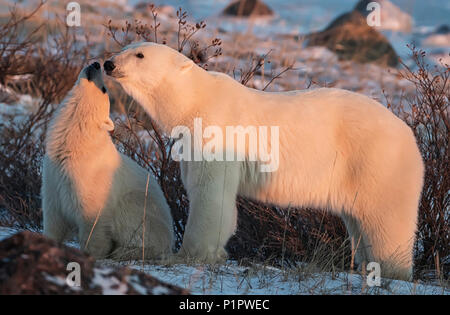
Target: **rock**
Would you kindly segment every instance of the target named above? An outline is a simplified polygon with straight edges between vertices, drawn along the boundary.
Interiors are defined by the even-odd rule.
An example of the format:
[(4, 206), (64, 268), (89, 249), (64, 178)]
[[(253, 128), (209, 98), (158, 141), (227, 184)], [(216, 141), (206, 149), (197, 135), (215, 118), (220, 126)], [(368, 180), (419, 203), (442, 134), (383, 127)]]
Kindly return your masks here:
[[(73, 294), (77, 295), (108, 294), (152, 295), (157, 294), (188, 294), (186, 290), (164, 283), (155, 278), (141, 272), (124, 267), (118, 268), (107, 267), (96, 265), (94, 259), (75, 249), (57, 243), (39, 234), (26, 231), (17, 234), (0, 242), (0, 294)], [(77, 262), (80, 266), (80, 286), (68, 286), (66, 279), (73, 269), (67, 271), (67, 267), (70, 262)]]
[(445, 24), (440, 26), (434, 31), (434, 34), (440, 34), (444, 35), (446, 34), (450, 34), (450, 26)]
[(145, 12), (150, 9), (150, 4), (145, 2), (138, 2), (134, 7), (134, 11), (138, 11)]
[(245, 17), (268, 16), (273, 16), (273, 10), (263, 2), (259, 0), (237, 0), (228, 5), (223, 11), (224, 15), (236, 16)]
[(375, 63), (379, 65), (394, 67), (398, 65), (398, 56), (386, 38), (374, 28), (368, 25), (365, 17), (357, 11), (343, 14), (330, 23), (330, 25), (323, 31), (307, 35), (307, 46), (324, 46), (336, 53), (341, 60), (352, 60), (361, 63)]
[(442, 25), (439, 27), (433, 32), (428, 36), (425, 38), (424, 43), (426, 45), (438, 47), (450, 47), (450, 27), (447, 25)]
[(398, 7), (391, 2), (387, 0), (360, 0), (355, 7), (354, 10), (359, 12), (366, 18), (373, 10), (367, 10), (367, 5), (371, 2), (378, 2), (380, 5), (380, 26), (376, 26), (377, 29), (382, 30), (388, 30), (404, 32), (411, 32), (413, 24), (413, 19), (409, 14), (404, 12)]

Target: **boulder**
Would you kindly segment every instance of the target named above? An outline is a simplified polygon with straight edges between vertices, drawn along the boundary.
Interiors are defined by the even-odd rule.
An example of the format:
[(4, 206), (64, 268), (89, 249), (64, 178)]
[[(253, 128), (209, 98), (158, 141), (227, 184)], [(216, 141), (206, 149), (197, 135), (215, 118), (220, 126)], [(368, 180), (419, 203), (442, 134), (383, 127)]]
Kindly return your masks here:
[(439, 34), (443, 35), (450, 34), (450, 26), (445, 24), (442, 25), (438, 27), (437, 28), (434, 32), (434, 34)]
[[(155, 278), (141, 272), (125, 267), (117, 268), (101, 266), (96, 264), (94, 260), (77, 249), (68, 247), (57, 243), (39, 234), (26, 231), (17, 234), (0, 242), (0, 294), (30, 294), (34, 295), (43, 294), (82, 295), (122, 294), (139, 295), (172, 294), (188, 294), (185, 290), (162, 282)], [(69, 275), (74, 271), (73, 266), (68, 266), (70, 262), (78, 263), (80, 268), (80, 286), (73, 286), (66, 280), (76, 280)]]
[(413, 20), (411, 16), (407, 13), (402, 11), (399, 7), (395, 5), (391, 2), (387, 0), (360, 0), (355, 7), (354, 10), (360, 13), (366, 17), (373, 11), (367, 9), (368, 4), (372, 2), (376, 2), (380, 4), (380, 26), (376, 26), (377, 29), (382, 30), (387, 30), (403, 32), (407, 33), (411, 32), (413, 24)]
[(398, 57), (395, 51), (385, 36), (378, 32), (375, 28), (371, 27), (367, 24), (366, 17), (357, 11), (354, 11), (344, 14), (338, 17), (328, 25), (325, 30), (307, 35), (307, 46), (324, 46), (337, 54), (340, 60), (352, 60), (361, 63), (375, 63), (379, 65), (394, 67), (398, 65)]
[(433, 32), (425, 38), (424, 43), (425, 44), (430, 46), (439, 47), (450, 47), (450, 27), (447, 25), (441, 25)]
[(228, 5), (223, 11), (223, 15), (246, 17), (269, 16), (273, 16), (273, 10), (263, 2), (259, 0), (237, 0)]

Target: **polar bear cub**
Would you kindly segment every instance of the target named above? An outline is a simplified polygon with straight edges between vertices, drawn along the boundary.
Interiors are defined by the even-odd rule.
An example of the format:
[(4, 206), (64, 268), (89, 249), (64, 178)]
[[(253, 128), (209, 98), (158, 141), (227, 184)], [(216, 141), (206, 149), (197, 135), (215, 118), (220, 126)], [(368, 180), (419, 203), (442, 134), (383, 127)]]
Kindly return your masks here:
[(80, 247), (96, 258), (133, 259), (141, 259), (144, 251), (145, 258), (159, 258), (171, 253), (174, 237), (171, 213), (161, 189), (155, 179), (128, 157), (118, 152), (110, 137), (109, 131), (115, 128), (109, 116), (110, 104), (103, 81), (100, 64), (96, 62), (82, 70), (74, 87), (65, 101), (60, 105), (51, 122), (46, 139), (46, 154), (43, 161), (42, 200), (44, 235), (61, 242), (77, 230)]
[[(413, 134), (409, 127), (382, 105), (367, 96), (339, 89), (327, 88), (313, 90), (273, 93), (247, 88), (224, 74), (206, 71), (178, 52), (166, 46), (152, 43), (136, 43), (127, 47), (104, 64), (105, 72), (116, 79), (122, 86), (169, 135), (176, 129), (190, 131), (182, 134), (194, 134), (193, 143), (203, 143), (203, 149), (208, 148), (213, 134), (226, 134), (229, 128), (247, 130), (242, 139), (250, 138), (251, 132), (269, 126), (278, 128), (278, 138), (265, 145), (278, 153), (270, 156), (277, 160), (273, 172), (260, 172), (260, 166), (266, 162), (264, 158), (253, 160), (245, 145), (239, 154), (245, 159), (232, 161), (200, 159), (186, 159), (181, 162), (181, 174), (190, 202), (190, 211), (180, 254), (208, 261), (220, 259), (226, 255), (224, 247), (236, 228), (236, 196), (240, 195), (281, 206), (327, 209), (343, 218), (355, 249), (357, 262), (375, 262), (381, 265), (382, 276), (407, 279), (411, 277), (413, 250), (419, 201), (422, 188), (424, 171), (422, 159)], [(233, 146), (225, 145), (222, 137), (214, 137), (217, 156), (222, 158)], [(200, 140), (196, 137), (195, 124), (200, 118), (207, 129), (199, 132)]]

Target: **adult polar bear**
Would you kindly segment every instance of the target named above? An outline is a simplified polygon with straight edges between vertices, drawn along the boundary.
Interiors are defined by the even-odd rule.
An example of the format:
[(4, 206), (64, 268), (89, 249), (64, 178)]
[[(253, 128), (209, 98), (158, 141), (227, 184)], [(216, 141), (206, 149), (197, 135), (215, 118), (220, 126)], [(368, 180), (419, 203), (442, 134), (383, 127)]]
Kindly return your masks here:
[(399, 119), (379, 103), (365, 96), (340, 89), (325, 88), (314, 90), (277, 93), (264, 92), (245, 87), (225, 74), (206, 71), (181, 54), (166, 46), (152, 43), (137, 43), (129, 46), (104, 64), (106, 73), (115, 78), (130, 95), (139, 102), (152, 118), (168, 133), (176, 126), (185, 126), (192, 131), (194, 118), (202, 118), (203, 125), (228, 126), (279, 126), (279, 169), (271, 173), (257, 172), (252, 162), (182, 161), (182, 177), (190, 202), (190, 212), (180, 254), (213, 262), (225, 254), (224, 246), (236, 228), (236, 214), (235, 199), (238, 194), (282, 206), (304, 206), (328, 209), (341, 216), (345, 223), (356, 250), (355, 261), (381, 262), (383, 276), (407, 279), (411, 277), (413, 244), (415, 235), (418, 207), (423, 181), (423, 162), (411, 130)]
[(101, 65), (97, 62), (82, 70), (75, 85), (52, 119), (46, 141), (46, 154), (43, 161), (42, 201), (44, 228), (44, 235), (61, 242), (71, 235), (72, 230), (77, 230), (81, 248), (96, 258), (137, 259), (142, 258), (142, 245), (145, 245), (145, 258), (158, 258), (170, 254), (174, 237), (171, 214), (163, 194), (156, 180), (129, 158), (117, 151), (108, 132), (115, 128), (109, 116), (110, 102), (103, 83)]

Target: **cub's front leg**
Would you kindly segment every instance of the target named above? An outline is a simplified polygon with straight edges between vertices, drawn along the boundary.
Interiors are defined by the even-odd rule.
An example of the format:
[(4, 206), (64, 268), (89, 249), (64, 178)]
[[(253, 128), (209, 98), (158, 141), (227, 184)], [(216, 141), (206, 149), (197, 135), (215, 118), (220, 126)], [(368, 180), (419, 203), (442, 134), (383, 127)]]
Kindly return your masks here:
[(97, 259), (111, 258), (110, 255), (114, 248), (114, 246), (111, 233), (111, 229), (107, 223), (106, 219), (100, 215), (98, 219), (92, 217), (88, 218), (84, 217), (85, 218), (80, 219), (79, 226), (79, 239), (80, 249), (90, 255)]
[(227, 255), (224, 248), (227, 242), (235, 231), (237, 214), (235, 205), (240, 179), (240, 162), (222, 162), (214, 161), (210, 162), (202, 161), (200, 162), (183, 162), (182, 167), (182, 175), (190, 203), (189, 215), (186, 227), (182, 246), (179, 255), (189, 259), (211, 263), (225, 259)]

